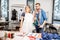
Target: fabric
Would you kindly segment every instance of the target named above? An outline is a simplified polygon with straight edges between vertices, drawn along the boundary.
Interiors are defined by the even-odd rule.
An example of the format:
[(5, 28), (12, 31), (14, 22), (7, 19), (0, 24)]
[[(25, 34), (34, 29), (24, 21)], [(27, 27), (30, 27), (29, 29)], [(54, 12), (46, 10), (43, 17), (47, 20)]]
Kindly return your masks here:
[[(24, 11), (21, 15), (21, 16), (25, 17), (25, 13)], [(23, 20), (24, 22), (24, 17)]]
[(39, 26), (35, 26), (37, 34), (38, 33), (42, 33), (43, 32), (43, 28), (39, 28)]
[(41, 15), (40, 20), (39, 23), (40, 21), (40, 25), (42, 25), (45, 19), (46, 20), (47, 20), (46, 13), (42, 8), (41, 10), (41, 14), (40, 17)]
[(24, 17), (25, 17), (25, 13), (24, 12), (20, 15)]
[(59, 34), (57, 34), (53, 33), (55, 34), (51, 33), (43, 32), (42, 34), (42, 38), (47, 40), (48, 39), (53, 40), (51, 39), (56, 39), (57, 40), (58, 39), (59, 40), (60, 38)]
[(30, 33), (31, 33), (34, 28), (33, 23), (33, 15), (30, 13), (26, 13), (24, 19), (24, 20), (22, 28), (23, 32)]
[(38, 20), (35, 20), (33, 24), (34, 26), (38, 26)]

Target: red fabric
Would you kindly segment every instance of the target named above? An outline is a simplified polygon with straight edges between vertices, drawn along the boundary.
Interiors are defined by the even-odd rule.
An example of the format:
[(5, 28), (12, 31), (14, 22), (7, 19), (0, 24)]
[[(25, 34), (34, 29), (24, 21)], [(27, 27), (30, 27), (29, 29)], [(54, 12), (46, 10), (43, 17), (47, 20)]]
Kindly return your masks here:
[(28, 36), (30, 40), (36, 40), (36, 37), (34, 36)]
[(8, 33), (8, 38), (11, 38), (11, 33)]

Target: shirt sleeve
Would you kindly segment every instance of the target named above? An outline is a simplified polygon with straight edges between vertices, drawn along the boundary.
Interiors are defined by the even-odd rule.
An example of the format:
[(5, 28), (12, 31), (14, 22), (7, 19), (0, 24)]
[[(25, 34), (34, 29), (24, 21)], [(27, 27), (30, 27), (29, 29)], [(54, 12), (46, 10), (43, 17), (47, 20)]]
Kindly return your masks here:
[(21, 16), (25, 17), (25, 13), (22, 13)]
[(43, 13), (44, 20), (47, 20), (46, 12), (44, 10)]

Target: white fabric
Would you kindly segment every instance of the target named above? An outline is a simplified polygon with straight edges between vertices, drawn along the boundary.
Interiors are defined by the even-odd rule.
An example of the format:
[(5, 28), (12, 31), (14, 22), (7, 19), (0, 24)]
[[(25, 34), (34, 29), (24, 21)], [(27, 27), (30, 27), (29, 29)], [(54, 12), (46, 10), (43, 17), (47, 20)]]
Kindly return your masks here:
[(30, 33), (31, 33), (34, 28), (33, 23), (33, 15), (30, 13), (26, 13), (24, 19), (24, 20), (22, 28), (23, 32)]
[(16, 36), (12, 39), (15, 40), (30, 40), (27, 36), (23, 37)]

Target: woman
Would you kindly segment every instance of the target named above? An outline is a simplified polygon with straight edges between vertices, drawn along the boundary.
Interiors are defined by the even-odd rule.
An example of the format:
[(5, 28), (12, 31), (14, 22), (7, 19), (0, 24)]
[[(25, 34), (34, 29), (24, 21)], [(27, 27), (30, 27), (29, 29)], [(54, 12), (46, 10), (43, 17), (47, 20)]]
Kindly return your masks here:
[[(30, 14), (31, 8), (30, 10), (30, 6), (26, 6), (25, 9), (25, 17), (22, 16), (21, 19), (21, 23), (20, 28), (21, 26), (20, 31), (21, 31), (25, 33), (32, 33), (33, 28), (34, 30), (33, 21), (33, 16), (31, 12)], [(24, 22), (23, 20), (24, 18)]]

